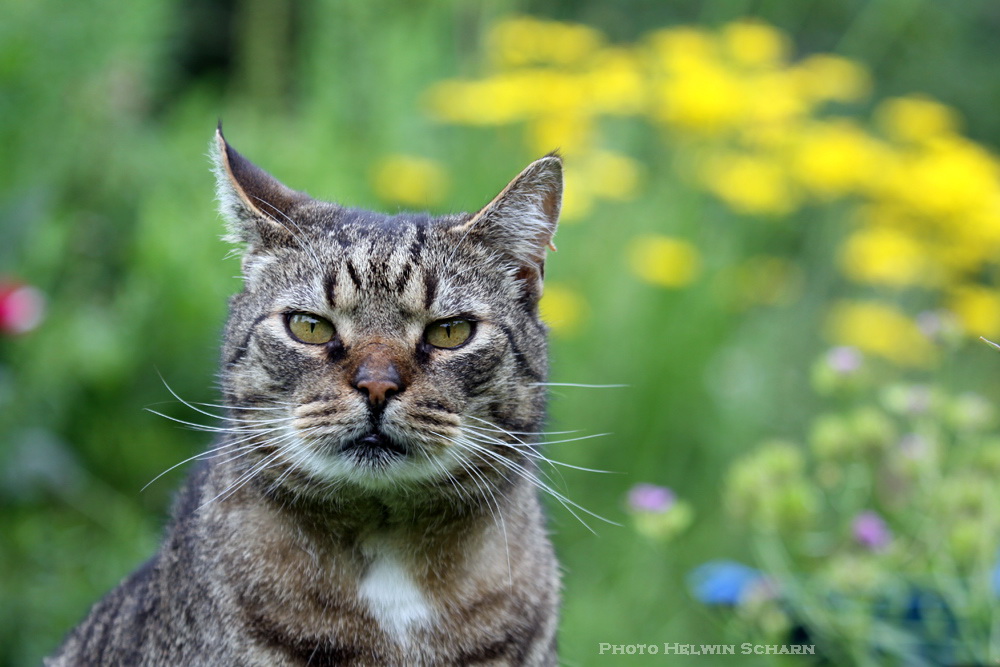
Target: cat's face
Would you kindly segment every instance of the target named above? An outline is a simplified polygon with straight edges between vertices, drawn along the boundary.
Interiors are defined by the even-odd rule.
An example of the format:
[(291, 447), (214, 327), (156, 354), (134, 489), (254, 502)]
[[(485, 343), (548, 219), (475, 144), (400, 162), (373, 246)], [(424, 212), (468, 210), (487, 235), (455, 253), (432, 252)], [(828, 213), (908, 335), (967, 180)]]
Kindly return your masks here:
[(556, 156), (534, 162), (480, 213), (432, 218), (425, 215), (388, 216), (317, 201), (281, 185), (227, 146), (218, 135), (220, 196), (234, 238), (248, 245), (243, 261), (245, 288), (232, 302), (223, 355), (223, 384), (227, 402), (245, 427), (243, 466), (271, 482), (324, 493), (347, 484), (377, 492), (464, 486), (484, 492), (529, 470), (525, 447), (543, 420), (546, 361), (545, 331), (537, 315), (545, 248), (554, 233), (561, 192), (561, 167)]

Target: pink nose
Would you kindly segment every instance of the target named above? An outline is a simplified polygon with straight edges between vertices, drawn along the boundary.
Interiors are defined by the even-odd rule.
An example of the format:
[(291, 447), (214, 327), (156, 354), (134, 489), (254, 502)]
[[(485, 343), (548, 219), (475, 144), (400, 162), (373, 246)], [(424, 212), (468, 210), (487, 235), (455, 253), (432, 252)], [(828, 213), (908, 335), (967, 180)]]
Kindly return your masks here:
[(404, 386), (398, 370), (392, 361), (380, 355), (366, 358), (356, 372), (352, 383), (355, 388), (366, 394), (370, 403), (374, 406), (378, 406), (384, 403), (394, 395), (402, 391)]

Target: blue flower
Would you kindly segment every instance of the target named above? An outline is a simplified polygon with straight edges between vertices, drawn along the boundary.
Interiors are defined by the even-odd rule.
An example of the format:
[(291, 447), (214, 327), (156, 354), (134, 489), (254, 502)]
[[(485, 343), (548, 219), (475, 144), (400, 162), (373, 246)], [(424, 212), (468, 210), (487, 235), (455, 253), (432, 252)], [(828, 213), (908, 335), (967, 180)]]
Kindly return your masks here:
[(992, 579), (993, 591), (996, 596), (1000, 598), (1000, 562), (998, 562), (993, 571), (992, 575)]
[(688, 576), (688, 584), (694, 596), (704, 604), (733, 606), (738, 604), (743, 596), (755, 583), (763, 582), (764, 576), (760, 571), (734, 561), (719, 561), (707, 562), (694, 570)]

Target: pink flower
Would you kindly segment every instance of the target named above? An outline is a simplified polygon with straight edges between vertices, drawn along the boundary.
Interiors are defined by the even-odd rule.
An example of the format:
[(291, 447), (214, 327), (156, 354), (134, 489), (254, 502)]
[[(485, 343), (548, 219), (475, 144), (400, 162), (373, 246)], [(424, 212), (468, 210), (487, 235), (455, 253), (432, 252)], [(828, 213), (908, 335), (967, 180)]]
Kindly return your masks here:
[(852, 523), (852, 532), (856, 541), (863, 546), (873, 551), (880, 551), (888, 545), (892, 538), (891, 532), (882, 517), (876, 512), (869, 510), (856, 515)]
[(45, 306), (45, 298), (42, 292), (33, 286), (10, 282), (0, 282), (0, 332), (11, 335), (22, 334), (32, 330), (40, 324), (44, 316)]
[(628, 498), (629, 507), (634, 511), (662, 513), (667, 511), (673, 506), (676, 499), (675, 493), (670, 488), (647, 484), (637, 484), (629, 491)]
[(840, 374), (847, 375), (855, 372), (860, 369), (863, 359), (861, 353), (855, 348), (847, 346), (842, 346), (831, 349), (827, 354), (826, 361), (831, 369)]

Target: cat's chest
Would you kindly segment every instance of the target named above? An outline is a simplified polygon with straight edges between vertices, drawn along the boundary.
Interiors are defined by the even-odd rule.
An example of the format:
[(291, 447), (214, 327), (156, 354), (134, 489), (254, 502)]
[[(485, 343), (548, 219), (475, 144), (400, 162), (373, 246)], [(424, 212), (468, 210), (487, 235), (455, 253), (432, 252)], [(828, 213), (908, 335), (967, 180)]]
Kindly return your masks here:
[(380, 626), (381, 630), (401, 643), (406, 644), (415, 630), (427, 627), (434, 621), (437, 613), (430, 594), (414, 575), (413, 570), (398, 550), (378, 541), (363, 546), (368, 562), (359, 579), (357, 589), (358, 601), (370, 614)]

